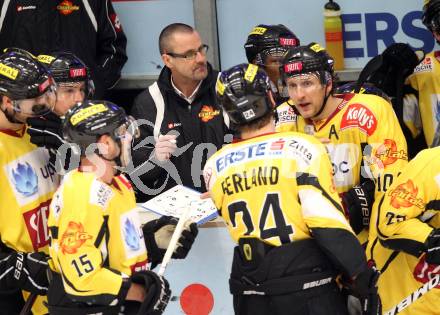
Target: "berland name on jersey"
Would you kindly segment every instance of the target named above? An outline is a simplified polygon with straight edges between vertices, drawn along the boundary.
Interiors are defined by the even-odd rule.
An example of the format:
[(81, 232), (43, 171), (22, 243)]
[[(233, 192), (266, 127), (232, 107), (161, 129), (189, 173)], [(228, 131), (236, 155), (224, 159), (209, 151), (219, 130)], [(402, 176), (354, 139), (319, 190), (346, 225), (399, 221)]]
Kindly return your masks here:
[(233, 174), (230, 176), (225, 177), (221, 184), (222, 190), (224, 194), (230, 195), (252, 189), (259, 186), (268, 185), (274, 185), (278, 184), (279, 176), (280, 172), (279, 168), (275, 167), (263, 166), (265, 167), (258, 167), (241, 171)]

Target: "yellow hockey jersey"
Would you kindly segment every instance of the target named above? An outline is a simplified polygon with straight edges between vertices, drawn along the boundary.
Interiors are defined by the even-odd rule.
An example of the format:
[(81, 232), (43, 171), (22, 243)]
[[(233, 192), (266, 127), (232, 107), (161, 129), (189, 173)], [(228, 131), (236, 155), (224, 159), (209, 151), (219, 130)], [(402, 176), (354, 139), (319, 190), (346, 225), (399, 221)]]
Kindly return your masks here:
[[(317, 139), (328, 139), (326, 146), (330, 155), (337, 192), (343, 193), (361, 182), (362, 177), (371, 178), (376, 182), (375, 198), (377, 198), (389, 187), (400, 170), (407, 162), (407, 148), (405, 139), (391, 105), (383, 98), (373, 95), (348, 93), (337, 95), (342, 97), (340, 105), (328, 118), (318, 123), (314, 123), (294, 114), (291, 101), (281, 104), (278, 109), (279, 122), (276, 127), (277, 131), (296, 131), (314, 135)], [(296, 116), (291, 118), (285, 118), (290, 115)]]
[(403, 119), (405, 123), (411, 131), (414, 138), (423, 130), (426, 142), (428, 146), (432, 146), (434, 140), (434, 136), (439, 125), (440, 115), (440, 51), (435, 51), (427, 54), (422, 62), (415, 68), (414, 73), (407, 78), (407, 84), (417, 91), (418, 95), (404, 97), (403, 110)]
[[(40, 148), (32, 144), (25, 126), (19, 130), (0, 130), (0, 189), (1, 193), (0, 212), (0, 233), (1, 241), (8, 247), (16, 251), (32, 252), (41, 251), (48, 253), (49, 235), (47, 224), (50, 201), (59, 183), (59, 178), (54, 169), (49, 162), (49, 155), (46, 149)], [(47, 313), (47, 309), (42, 303), (43, 298), (38, 298), (32, 309), (35, 315)]]
[(78, 301), (89, 302), (93, 300), (93, 304), (107, 305), (113, 303), (118, 297), (124, 277), (130, 276), (132, 272), (147, 269), (147, 255), (142, 231), (140, 227), (133, 190), (127, 179), (122, 176), (114, 177), (112, 185), (108, 185), (98, 179), (94, 173), (75, 170), (66, 175), (60, 187), (57, 191), (50, 206), (49, 226), (51, 239), (50, 254), (52, 261), (51, 268), (62, 275), (65, 292), (72, 298)]
[(316, 228), (338, 229), (353, 233), (343, 214), (342, 207), (332, 180), (330, 162), (323, 145), (313, 137), (296, 132), (267, 134), (228, 145), (213, 155), (206, 164), (204, 170), (204, 178), (215, 204), (225, 221), (233, 240), (237, 242), (241, 237), (255, 237), (274, 246), (278, 246), (299, 240), (311, 238), (311, 229)]
[(371, 234), (367, 250), (367, 257), (374, 261), (381, 274), (378, 284), (380, 295), (382, 299), (384, 314), (389, 315), (397, 314), (406, 315), (430, 315), (439, 314), (440, 306), (440, 273), (440, 266), (428, 264), (425, 260), (425, 254), (420, 253), (428, 236), (434, 228), (440, 228), (439, 202), (440, 198), (440, 147), (432, 149), (423, 150), (402, 170), (402, 174), (398, 177), (378, 204), (378, 211), (373, 211), (371, 229), (378, 230)]

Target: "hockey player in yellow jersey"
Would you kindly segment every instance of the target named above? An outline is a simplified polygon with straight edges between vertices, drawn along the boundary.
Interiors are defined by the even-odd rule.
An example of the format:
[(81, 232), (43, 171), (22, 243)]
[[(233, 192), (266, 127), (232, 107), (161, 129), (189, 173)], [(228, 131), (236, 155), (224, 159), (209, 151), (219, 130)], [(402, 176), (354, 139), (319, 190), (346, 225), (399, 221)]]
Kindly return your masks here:
[[(0, 57), (0, 193), (0, 314), (19, 314), (30, 293), (43, 295), (47, 293), (48, 282), (46, 274), (49, 237), (47, 222), (51, 198), (58, 185), (58, 177), (50, 164), (47, 150), (39, 148), (32, 144), (26, 130), (25, 122), (27, 118), (38, 115), (46, 115), (55, 105), (55, 85), (52, 78), (45, 68), (28, 52), (17, 49), (10, 49)], [(34, 314), (47, 314), (47, 308), (42, 305), (42, 298), (38, 298), (32, 310)], [(22, 294), (21, 290), (27, 293)]]
[[(412, 91), (406, 94), (404, 98), (403, 117), (405, 123), (411, 131), (415, 138), (422, 131), (428, 147), (433, 147), (440, 144), (440, 68), (440, 51), (434, 51), (427, 54), (421, 63), (414, 69), (414, 73), (408, 77), (407, 82)], [(422, 22), (432, 33), (437, 43), (440, 42), (440, 0), (435, 0), (426, 1), (423, 10)]]
[(366, 254), (381, 272), (379, 280), (379, 290), (383, 303), (383, 314), (390, 315), (398, 314), (405, 315), (430, 315), (439, 314), (440, 304), (440, 220), (439, 212), (440, 188), (440, 163), (439, 158), (440, 148), (422, 150), (402, 171), (400, 175), (380, 201), (378, 213), (373, 213), (371, 229), (377, 229), (377, 237), (370, 239)]
[(230, 281), (230, 290), (233, 295), (235, 314), (347, 314), (345, 302), (334, 280), (338, 272), (351, 281), (352, 288), (359, 296), (364, 307), (364, 314), (378, 314), (380, 306), (375, 285), (377, 274), (367, 267), (365, 255), (343, 214), (342, 207), (332, 180), (331, 165), (323, 145), (312, 136), (296, 133), (275, 133), (273, 117), (274, 101), (266, 73), (256, 65), (242, 64), (220, 73), (216, 88), (220, 103), (231, 119), (238, 127), (242, 137), (240, 141), (223, 147), (209, 159), (204, 169), (204, 178), (210, 194), (220, 214), (226, 222), (232, 238), (237, 244), (235, 248)]
[(313, 135), (325, 143), (331, 159), (336, 188), (342, 197), (345, 210), (351, 225), (363, 244), (367, 241), (367, 230), (373, 201), (379, 198), (386, 191), (407, 161), (407, 151), (406, 142), (397, 119), (390, 104), (384, 99), (375, 95), (350, 93), (338, 95), (333, 95), (333, 61), (320, 45), (313, 43), (307, 46), (302, 46), (291, 49), (285, 57), (281, 71), (289, 92), (292, 112), (297, 114), (287, 129), (293, 130)]
[[(149, 270), (147, 264), (156, 262), (161, 259), (161, 242), (170, 241), (168, 230), (174, 231), (175, 224), (168, 216), (149, 222), (142, 230), (138, 217), (133, 189), (127, 179), (119, 173), (130, 163), (131, 142), (140, 134), (132, 117), (126, 116), (124, 110), (112, 103), (104, 101), (86, 101), (76, 105), (67, 112), (63, 125), (63, 134), (66, 140), (76, 144), (81, 156), (80, 168), (69, 172), (63, 179), (63, 183), (57, 191), (50, 206), (49, 228), (51, 240), (50, 249), (52, 276), (48, 296), (50, 314), (93, 314), (103, 312), (103, 314), (138, 314), (161, 314), (167, 305), (170, 295), (168, 283), (164, 278)], [(183, 258), (187, 253), (195, 237), (194, 233), (195, 224), (186, 227), (180, 239), (176, 253)]]

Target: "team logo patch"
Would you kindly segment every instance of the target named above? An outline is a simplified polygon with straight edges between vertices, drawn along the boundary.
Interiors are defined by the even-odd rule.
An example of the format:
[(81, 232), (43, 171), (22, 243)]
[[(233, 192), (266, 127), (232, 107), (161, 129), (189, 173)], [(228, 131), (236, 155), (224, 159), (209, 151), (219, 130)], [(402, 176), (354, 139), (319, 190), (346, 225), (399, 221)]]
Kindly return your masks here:
[(79, 10), (79, 6), (75, 5), (70, 1), (68, 0), (63, 0), (58, 6), (57, 4), (57, 9), (60, 13), (64, 15), (68, 15), (75, 11), (77, 11)]
[(120, 22), (119, 17), (117, 16), (118, 15), (114, 13), (110, 15), (110, 19), (115, 30), (118, 33), (122, 31), (122, 26)]
[(61, 238), (60, 243), (61, 250), (63, 254), (75, 254), (77, 251), (87, 240), (92, 239), (92, 236), (85, 232), (82, 224), (71, 221), (68, 225)]
[(23, 213), (23, 217), (29, 236), (31, 240), (34, 251), (38, 251), (39, 249), (44, 247), (49, 244), (49, 237), (47, 224), (48, 220), (49, 212), (49, 208), (51, 200), (47, 200), (39, 205), (35, 208)]
[(404, 160), (408, 160), (407, 152), (404, 150), (398, 150), (397, 145), (395, 141), (391, 139), (385, 139), (383, 144), (381, 144), (378, 148), (374, 150), (373, 158), (372, 159), (374, 164), (378, 165), (380, 168), (384, 168), (394, 163), (399, 159)]
[(432, 57), (426, 57), (419, 65), (418, 64), (414, 70), (414, 73), (423, 72), (432, 72), (433, 70), (433, 61)]
[(390, 203), (393, 207), (398, 209), (402, 207), (407, 208), (413, 206), (415, 206), (421, 209), (425, 209), (425, 204), (422, 198), (417, 198), (418, 191), (418, 187), (414, 185), (413, 181), (410, 178), (407, 182), (399, 185), (394, 189), (387, 194), (392, 197)]
[(208, 105), (204, 105), (198, 115), (200, 119), (204, 122), (208, 122), (209, 121), (220, 114), (220, 110), (214, 110), (214, 108), (212, 106)]
[(341, 121), (340, 129), (343, 130), (349, 128), (359, 128), (363, 132), (370, 136), (374, 133), (377, 127), (377, 120), (373, 113), (370, 109), (365, 106), (361, 104), (351, 104), (347, 109), (344, 114)]
[(146, 253), (144, 238), (139, 222), (138, 215), (135, 209), (125, 213), (120, 217), (121, 236), (123, 240), (124, 247), (127, 259), (130, 259)]

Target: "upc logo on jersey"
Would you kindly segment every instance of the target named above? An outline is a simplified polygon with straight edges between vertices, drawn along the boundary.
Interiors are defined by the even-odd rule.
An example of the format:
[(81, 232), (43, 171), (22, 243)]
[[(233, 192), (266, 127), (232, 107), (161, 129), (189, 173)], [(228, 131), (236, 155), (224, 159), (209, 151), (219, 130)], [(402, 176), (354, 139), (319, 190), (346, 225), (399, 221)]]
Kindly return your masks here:
[(220, 110), (214, 110), (214, 108), (212, 106), (208, 105), (204, 105), (198, 115), (200, 119), (204, 122), (208, 122), (209, 121), (220, 114)]
[(395, 208), (399, 209), (401, 207), (407, 208), (408, 207), (415, 206), (421, 209), (425, 209), (425, 204), (422, 198), (417, 198), (418, 189), (410, 178), (407, 182), (399, 185), (394, 189), (388, 193), (391, 198), (390, 204)]
[(77, 69), (71, 69), (69, 70), (69, 74), (70, 78), (85, 77), (86, 75), (86, 69), (84, 68), (79, 68)]
[(77, 251), (87, 240), (92, 239), (92, 236), (85, 232), (82, 224), (71, 221), (68, 224), (67, 228), (64, 232), (61, 238), (60, 243), (60, 247), (63, 254), (75, 254)]
[(395, 141), (391, 139), (385, 139), (383, 144), (380, 145), (375, 151), (373, 157), (372, 162), (377, 165), (381, 168), (385, 168), (385, 167), (394, 163), (399, 159), (406, 160), (408, 159), (407, 152), (404, 150), (398, 150), (397, 145)]
[[(432, 280), (435, 276), (440, 274), (440, 265), (439, 265), (428, 264), (426, 261), (426, 257), (427, 256), (423, 255), (416, 266), (413, 272), (413, 275), (416, 280), (422, 283), (427, 283)], [(439, 285), (437, 281), (436, 289), (440, 289), (440, 283)]]
[(303, 66), (302, 62), (298, 61), (297, 62), (289, 63), (285, 65), (284, 66), (284, 72), (289, 73), (296, 72), (300, 72), (302, 70)]
[(51, 200), (49, 200), (42, 203), (36, 208), (23, 213), (23, 218), (25, 222), (28, 233), (31, 240), (34, 251), (37, 251), (41, 248), (49, 244), (49, 236), (48, 231), (47, 224), (49, 213), (49, 207)]
[(29, 197), (37, 193), (38, 189), (38, 177), (35, 172), (31, 165), (27, 162), (23, 164), (18, 162), (16, 169), (12, 169), (12, 177), (15, 187), (16, 191), (26, 197)]
[(58, 185), (59, 179), (55, 172), (54, 168), (49, 163), (49, 155), (46, 149), (38, 148), (10, 162), (4, 166), (4, 171), (8, 176), (11, 188), (14, 193), (17, 202), (19, 206), (23, 206), (38, 199), (42, 196), (54, 191)]
[(353, 104), (348, 107), (343, 116), (341, 121), (340, 130), (357, 127), (358, 128), (369, 136), (371, 136), (375, 131), (377, 127), (377, 120), (371, 110), (361, 104)]
[(123, 242), (126, 255), (127, 259), (130, 259), (146, 253), (143, 234), (140, 228), (140, 225), (138, 221), (138, 215), (135, 209), (134, 209), (122, 214), (120, 218), (121, 235), (123, 238)]
[(433, 68), (433, 61), (431, 57), (426, 57), (419, 65), (418, 64), (414, 70), (415, 73), (422, 72), (432, 72)]

